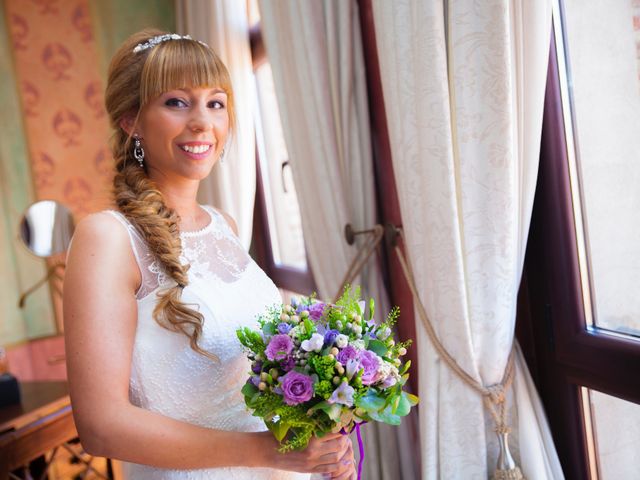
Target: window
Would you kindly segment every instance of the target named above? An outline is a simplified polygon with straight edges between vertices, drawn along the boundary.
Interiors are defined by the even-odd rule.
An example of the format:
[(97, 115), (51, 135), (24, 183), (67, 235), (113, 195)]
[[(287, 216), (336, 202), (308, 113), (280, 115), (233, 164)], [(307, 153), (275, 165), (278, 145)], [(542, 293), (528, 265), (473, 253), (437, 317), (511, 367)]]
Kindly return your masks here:
[(315, 286), (308, 262), (297, 195), (293, 180), (281, 123), (270, 64), (267, 58), (260, 31), (260, 19), (256, 0), (250, 0), (248, 4), (249, 20), (251, 27), (251, 44), (257, 100), (255, 110), (258, 180), (254, 232), (254, 249), (261, 265), (278, 286), (288, 291), (307, 295), (315, 291)]
[(640, 145), (637, 136), (640, 114), (639, 38), (640, 2), (633, 0), (622, 2), (584, 2), (564, 0), (564, 4), (555, 6), (544, 118), (540, 168), (525, 268), (525, 282), (531, 316), (528, 326), (534, 334), (528, 352), (567, 478), (613, 479), (634, 477), (637, 462), (633, 455), (621, 455), (628, 444), (637, 451), (640, 432), (624, 425), (640, 425), (640, 389), (637, 385), (640, 369), (640, 311), (634, 281), (640, 278), (640, 248), (637, 244), (640, 222), (632, 206), (640, 204), (640, 195), (633, 178), (640, 179), (637, 157)]

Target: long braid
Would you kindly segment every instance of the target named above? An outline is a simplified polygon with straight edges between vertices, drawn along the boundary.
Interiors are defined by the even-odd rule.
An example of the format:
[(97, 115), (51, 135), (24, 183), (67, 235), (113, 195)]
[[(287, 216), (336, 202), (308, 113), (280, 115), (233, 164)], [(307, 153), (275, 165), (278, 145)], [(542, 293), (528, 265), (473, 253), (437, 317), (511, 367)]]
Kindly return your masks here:
[(139, 231), (143, 236), (150, 250), (167, 275), (175, 281), (176, 285), (161, 291), (157, 294), (158, 300), (153, 311), (153, 317), (160, 325), (169, 330), (183, 333), (190, 338), (190, 345), (193, 350), (212, 359), (217, 360), (216, 356), (202, 349), (198, 344), (201, 337), (204, 318), (201, 313), (181, 302), (182, 289), (189, 283), (187, 272), (189, 266), (183, 266), (180, 261), (181, 247), (178, 224), (178, 214), (166, 205), (162, 194), (125, 149), (118, 149), (119, 158), (115, 161), (117, 172), (114, 178), (114, 196), (117, 207)]

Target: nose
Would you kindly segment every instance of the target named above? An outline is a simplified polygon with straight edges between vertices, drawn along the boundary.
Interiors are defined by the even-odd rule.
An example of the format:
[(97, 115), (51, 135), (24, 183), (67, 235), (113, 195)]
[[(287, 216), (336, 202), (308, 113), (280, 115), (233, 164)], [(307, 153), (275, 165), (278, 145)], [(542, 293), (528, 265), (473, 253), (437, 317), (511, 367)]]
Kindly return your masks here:
[(210, 110), (205, 107), (199, 107), (193, 109), (189, 120), (188, 127), (194, 132), (200, 132), (209, 130), (213, 128), (213, 119)]

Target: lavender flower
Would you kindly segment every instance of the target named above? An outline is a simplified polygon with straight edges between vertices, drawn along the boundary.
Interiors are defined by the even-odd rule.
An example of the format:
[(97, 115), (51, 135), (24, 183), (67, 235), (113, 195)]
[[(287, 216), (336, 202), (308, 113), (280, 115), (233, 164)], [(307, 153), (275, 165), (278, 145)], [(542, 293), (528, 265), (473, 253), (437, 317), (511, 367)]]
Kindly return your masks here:
[(292, 371), (295, 366), (295, 359), (290, 354), (286, 359), (282, 360), (280, 364), (282, 369), (286, 372)]
[(336, 403), (344, 405), (348, 407), (353, 407), (353, 396), (355, 392), (353, 388), (349, 386), (347, 382), (342, 382), (339, 387), (335, 390), (331, 396), (327, 401), (332, 404)]
[(253, 373), (259, 374), (261, 372), (262, 368), (263, 362), (259, 360), (258, 360), (253, 363), (251, 368)]
[(311, 305), (308, 309), (310, 318), (313, 320), (318, 320), (322, 317), (326, 304), (321, 302)]
[(332, 330), (327, 330), (324, 334), (324, 345), (327, 346), (331, 346), (333, 345), (335, 341), (337, 336), (339, 335), (339, 331), (334, 329), (330, 329)]
[(293, 343), (291, 339), (288, 335), (279, 334), (273, 336), (270, 341), (265, 351), (267, 358), (272, 361), (285, 359), (291, 352), (293, 348)]
[(359, 355), (358, 351), (354, 346), (348, 345), (339, 352), (337, 356), (337, 360), (343, 365), (347, 365), (348, 361), (353, 359), (357, 360)]
[(256, 387), (258, 387), (261, 380), (259, 375), (254, 375), (250, 377), (248, 383), (250, 383), (254, 385)]
[(281, 386), (283, 394), (283, 399), (286, 404), (291, 405), (295, 405), (310, 400), (313, 394), (313, 378), (295, 371), (289, 371), (282, 379)]
[(277, 331), (281, 334), (286, 334), (290, 331), (292, 327), (290, 324), (284, 322), (277, 325)]
[(364, 350), (360, 352), (360, 356), (359, 358), (361, 365), (364, 369), (361, 379), (363, 385), (369, 385), (375, 383), (379, 378), (378, 374), (378, 370), (382, 362), (380, 358), (374, 353), (368, 350)]

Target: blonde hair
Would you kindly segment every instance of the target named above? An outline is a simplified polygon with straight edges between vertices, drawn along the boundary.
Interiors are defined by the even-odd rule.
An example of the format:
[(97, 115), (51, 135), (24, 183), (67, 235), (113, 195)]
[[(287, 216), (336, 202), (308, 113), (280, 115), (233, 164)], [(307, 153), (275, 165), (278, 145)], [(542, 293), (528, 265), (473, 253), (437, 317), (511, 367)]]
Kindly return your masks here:
[(221, 87), (227, 95), (227, 108), (230, 128), (235, 125), (233, 95), (229, 74), (221, 60), (209, 47), (191, 39), (168, 40), (134, 54), (135, 46), (165, 32), (153, 29), (146, 29), (129, 37), (115, 54), (109, 66), (105, 103), (111, 124), (115, 131), (112, 144), (112, 150), (116, 165), (116, 174), (113, 182), (115, 202), (118, 208), (142, 234), (150, 250), (165, 272), (176, 282), (176, 286), (160, 291), (153, 313), (154, 319), (164, 328), (185, 334), (190, 340), (190, 345), (193, 350), (212, 359), (218, 359), (215, 355), (202, 349), (198, 343), (202, 333), (204, 319), (202, 314), (181, 301), (182, 290), (188, 283), (187, 267), (180, 263), (181, 247), (177, 213), (166, 205), (162, 193), (135, 160), (131, 146), (132, 137), (120, 127), (120, 122), (128, 117), (135, 117), (132, 132), (135, 128), (141, 109), (149, 102), (165, 92), (173, 89), (199, 87)]

